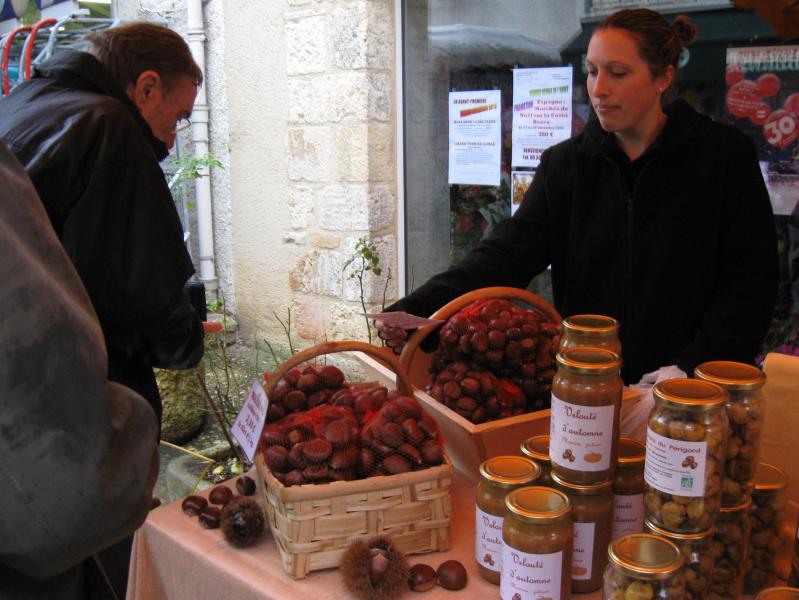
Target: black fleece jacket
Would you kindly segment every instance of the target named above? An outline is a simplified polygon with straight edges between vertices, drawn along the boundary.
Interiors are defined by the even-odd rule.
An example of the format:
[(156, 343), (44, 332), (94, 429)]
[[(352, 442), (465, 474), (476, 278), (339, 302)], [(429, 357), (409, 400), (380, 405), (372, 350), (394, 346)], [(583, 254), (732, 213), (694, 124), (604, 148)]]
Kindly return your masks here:
[(434, 278), (390, 308), (427, 316), (450, 300), (470, 290), (488, 286), (526, 287), (532, 278), (551, 264), (555, 306), (565, 316), (582, 313), (606, 314), (620, 320), (625, 382), (636, 383), (644, 373), (675, 363), (690, 374), (694, 366), (706, 360), (723, 359), (752, 362), (769, 325), (776, 296), (778, 276), (776, 239), (771, 207), (752, 142), (735, 128), (711, 121), (680, 100), (667, 109), (668, 121), (656, 142), (632, 164), (594, 118), (580, 135), (550, 148), (543, 155), (533, 182), (516, 214), (503, 222), (459, 264)]

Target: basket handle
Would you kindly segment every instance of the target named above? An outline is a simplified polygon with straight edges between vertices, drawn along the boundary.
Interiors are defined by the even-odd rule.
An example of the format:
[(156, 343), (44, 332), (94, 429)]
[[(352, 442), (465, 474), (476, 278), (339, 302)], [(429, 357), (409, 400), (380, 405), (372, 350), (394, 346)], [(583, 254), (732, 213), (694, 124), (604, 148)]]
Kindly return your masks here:
[[(454, 299), (436, 311), (430, 318), (434, 319), (445, 320), (476, 300), (491, 298), (497, 298), (522, 301), (530, 305), (544, 315), (551, 321), (557, 323), (561, 322), (562, 318), (558, 311), (546, 300), (540, 296), (525, 289), (502, 286), (481, 288), (464, 294)], [(408, 372), (418, 347), (427, 336), (440, 328), (441, 324), (420, 326), (411, 336), (406, 343), (400, 355), (399, 361), (404, 371)]]
[(381, 362), (396, 373), (397, 389), (404, 395), (412, 395), (412, 388), (405, 372), (401, 366), (399, 359), (392, 354), (384, 352), (378, 347), (364, 342), (354, 341), (332, 341), (318, 344), (305, 349), (293, 355), (276, 368), (264, 385), (264, 389), (268, 397), (272, 392), (276, 384), (289, 370), (302, 363), (322, 355), (348, 351), (360, 351)]

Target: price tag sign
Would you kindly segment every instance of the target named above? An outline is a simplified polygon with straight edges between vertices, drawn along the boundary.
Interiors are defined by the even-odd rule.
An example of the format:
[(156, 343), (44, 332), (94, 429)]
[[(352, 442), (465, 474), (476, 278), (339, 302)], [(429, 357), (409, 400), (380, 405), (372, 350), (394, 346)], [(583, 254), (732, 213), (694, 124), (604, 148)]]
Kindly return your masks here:
[(249, 393), (232, 427), (232, 433), (244, 451), (248, 459), (252, 461), (256, 451), (260, 434), (264, 424), (269, 401), (260, 382), (255, 378)]

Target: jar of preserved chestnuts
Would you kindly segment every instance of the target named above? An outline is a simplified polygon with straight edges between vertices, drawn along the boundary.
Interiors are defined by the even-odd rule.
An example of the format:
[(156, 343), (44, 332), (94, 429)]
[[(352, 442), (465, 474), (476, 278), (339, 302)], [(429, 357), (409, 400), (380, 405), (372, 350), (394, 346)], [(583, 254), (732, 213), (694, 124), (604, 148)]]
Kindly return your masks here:
[(715, 526), (703, 532), (688, 534), (674, 533), (661, 528), (649, 521), (645, 521), (645, 532), (660, 536), (674, 543), (680, 550), (684, 558), (685, 596), (686, 600), (703, 600), (710, 587), (714, 568), (713, 539)]
[(502, 600), (517, 600), (521, 598), (548, 598), (552, 600), (567, 600), (571, 599), (570, 578), (572, 557), (573, 527), (571, 516), (572, 507), (568, 498), (564, 493), (548, 487), (524, 487), (510, 492), (505, 499), (506, 513), (503, 525), (503, 549), (500, 594)]
[(746, 568), (744, 591), (748, 594), (753, 594), (762, 589), (774, 585), (776, 578), (776, 559), (781, 543), (779, 536), (785, 504), (785, 490), (788, 485), (788, 475), (776, 466), (760, 462), (756, 468), (750, 513), (751, 530), (749, 552)]
[(553, 472), (552, 476), (554, 487), (567, 494), (572, 505), (572, 520), (574, 528), (574, 539), (571, 574), (571, 588), (573, 593), (587, 593), (601, 588), (603, 574), (607, 561), (607, 550), (610, 538), (613, 509), (612, 479), (600, 484), (585, 485), (568, 483)]
[(616, 468), (613, 481), (614, 505), (613, 521), (611, 535), (611, 540), (629, 533), (641, 533), (644, 529), (644, 476), (645, 446), (637, 440), (629, 437), (620, 437), (619, 441)]
[(709, 600), (726, 600), (740, 598), (743, 592), (744, 568), (747, 560), (750, 534), (750, 513), (751, 499), (738, 506), (722, 508), (716, 521), (716, 531), (713, 538), (713, 551), (715, 564), (710, 591), (705, 597)]
[(645, 464), (645, 516), (658, 526), (669, 531), (683, 533), (695, 533), (707, 530), (712, 525), (720, 507), (721, 478), (724, 464), (727, 418), (724, 408), (727, 395), (722, 388), (711, 382), (689, 379), (672, 379), (657, 383), (653, 388), (655, 407), (649, 415)]
[(619, 323), (616, 319), (608, 316), (591, 314), (580, 314), (565, 318), (562, 323), (563, 331), (559, 352), (574, 347), (599, 347), (613, 351), (617, 356), (621, 356), (621, 344), (618, 337)]
[(683, 566), (684, 559), (678, 547), (673, 543), (659, 536), (644, 533), (626, 534), (611, 542), (607, 550), (609, 560), (604, 576), (604, 600), (683, 600), (685, 591)]
[(583, 484), (599, 483), (612, 478), (615, 469), (620, 409), (623, 385), (619, 372), (621, 365), (618, 355), (604, 348), (576, 347), (557, 353), (557, 370), (553, 383), (551, 406), (549, 451), (552, 471), (566, 481)]
[(760, 437), (765, 409), (765, 401), (762, 389), (765, 383), (765, 374), (758, 368), (742, 363), (727, 361), (711, 361), (699, 365), (695, 370), (695, 376), (700, 379), (713, 382), (725, 389), (728, 394), (726, 408), (729, 424), (721, 501), (723, 507), (740, 505), (751, 497), (754, 475), (758, 461), (760, 442)]
[(505, 496), (514, 489), (531, 485), (540, 476), (540, 467), (529, 458), (518, 456), (498, 456), (485, 460), (480, 467), (480, 480), (477, 486), (475, 518), (475, 558), (481, 576), (492, 583), (499, 585), (502, 566), (502, 533), (505, 510)]
[(799, 600), (799, 588), (793, 587), (771, 587), (763, 590), (756, 595), (754, 600)]
[(541, 476), (535, 481), (539, 485), (548, 486), (552, 484), (550, 475), (551, 467), (551, 461), (549, 455), (549, 434), (530, 437), (523, 441), (520, 446), (521, 454), (536, 462), (541, 469)]

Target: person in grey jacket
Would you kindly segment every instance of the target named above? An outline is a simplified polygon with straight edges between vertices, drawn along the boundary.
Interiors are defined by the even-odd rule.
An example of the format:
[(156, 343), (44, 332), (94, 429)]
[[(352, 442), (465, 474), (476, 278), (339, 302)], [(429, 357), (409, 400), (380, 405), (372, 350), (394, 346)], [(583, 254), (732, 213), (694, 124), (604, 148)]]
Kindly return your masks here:
[(152, 489), (158, 472), (158, 424), (153, 410), (142, 397), (126, 387), (108, 381), (104, 337), (85, 289), (53, 231), (45, 211), (21, 165), (0, 142), (0, 304), (5, 308), (0, 332), (0, 470), (4, 483), (0, 513), (0, 599), (31, 599), (54, 600), (98, 597), (92, 590), (104, 586), (92, 556), (129, 535), (144, 521), (152, 500)]

